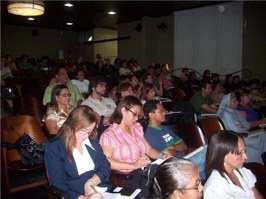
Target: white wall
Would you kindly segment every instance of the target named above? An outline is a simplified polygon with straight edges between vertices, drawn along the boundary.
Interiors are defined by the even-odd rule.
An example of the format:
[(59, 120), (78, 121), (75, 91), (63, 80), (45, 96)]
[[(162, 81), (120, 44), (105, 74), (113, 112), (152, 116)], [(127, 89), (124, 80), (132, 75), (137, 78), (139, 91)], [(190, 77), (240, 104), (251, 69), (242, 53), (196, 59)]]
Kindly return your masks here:
[(206, 69), (210, 69), (211, 72), (222, 74), (225, 74), (242, 69), (242, 61), (243, 17), (243, 2), (233, 2), (216, 5), (175, 12), (174, 15), (174, 59), (174, 67), (179, 68), (186, 67), (195, 69), (201, 73)]

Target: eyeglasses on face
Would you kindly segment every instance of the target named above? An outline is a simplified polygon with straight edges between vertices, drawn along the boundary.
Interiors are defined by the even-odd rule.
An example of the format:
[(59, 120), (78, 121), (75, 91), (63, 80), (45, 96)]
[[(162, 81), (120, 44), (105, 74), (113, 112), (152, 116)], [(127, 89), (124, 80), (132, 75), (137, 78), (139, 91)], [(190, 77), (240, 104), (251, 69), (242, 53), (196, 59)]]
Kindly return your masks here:
[(91, 133), (90, 130), (91, 129), (86, 128), (82, 128), (84, 129), (81, 129), (78, 131), (77, 132), (82, 135), (87, 135)]
[(57, 96), (67, 97), (71, 97), (72, 94), (70, 93), (66, 93), (64, 94), (60, 94)]
[(241, 156), (241, 157), (246, 153), (246, 149), (244, 149), (235, 153), (237, 154), (235, 155)]
[(137, 115), (139, 114), (135, 112), (126, 107), (125, 108), (126, 110), (132, 113), (135, 118), (138, 118), (139, 115)]
[(199, 190), (199, 186), (201, 185), (201, 181), (199, 180), (197, 180), (196, 185), (193, 187), (187, 188), (182, 189), (184, 190)]

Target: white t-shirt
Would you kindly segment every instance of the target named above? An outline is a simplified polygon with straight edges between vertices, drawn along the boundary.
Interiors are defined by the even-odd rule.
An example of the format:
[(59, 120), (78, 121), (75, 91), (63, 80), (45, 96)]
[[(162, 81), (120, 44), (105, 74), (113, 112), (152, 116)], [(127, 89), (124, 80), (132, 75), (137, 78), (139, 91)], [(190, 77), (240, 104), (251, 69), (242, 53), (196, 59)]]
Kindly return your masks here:
[(254, 186), (255, 188), (256, 178), (253, 173), (249, 170), (245, 168), (240, 168), (239, 170), (241, 174), (240, 176), (239, 172), (235, 170), (234, 172), (239, 180), (243, 188), (243, 189), (233, 183), (227, 175), (225, 175), (226, 179), (222, 177), (218, 171), (217, 170), (213, 170), (210, 176), (204, 186), (204, 190), (203, 191), (204, 195), (204, 199), (256, 199), (252, 190), (251, 190)]
[(72, 79), (71, 82), (73, 84), (77, 86), (81, 94), (82, 93), (88, 93), (89, 89), (89, 80), (85, 79), (82, 81), (76, 79)]
[(110, 98), (108, 98), (102, 97), (102, 99), (101, 101), (93, 99), (90, 95), (89, 98), (88, 98), (82, 102), (82, 105), (86, 105), (89, 106), (97, 113), (101, 116), (110, 117), (111, 115), (114, 111), (116, 107), (116, 105), (114, 101)]

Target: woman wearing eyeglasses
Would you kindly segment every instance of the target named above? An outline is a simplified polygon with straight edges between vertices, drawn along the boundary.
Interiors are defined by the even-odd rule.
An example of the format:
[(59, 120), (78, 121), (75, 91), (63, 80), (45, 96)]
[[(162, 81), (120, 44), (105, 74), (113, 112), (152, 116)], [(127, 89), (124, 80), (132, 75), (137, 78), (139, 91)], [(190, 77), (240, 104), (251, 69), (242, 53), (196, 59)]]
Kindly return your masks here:
[(246, 148), (244, 140), (241, 136), (232, 132), (222, 131), (213, 135), (210, 140), (207, 151), (206, 160), (206, 164), (205, 168), (208, 179), (204, 186), (204, 198), (209, 199), (222, 198), (261, 199), (263, 198), (255, 186), (256, 178), (251, 171), (243, 167), (244, 162), (248, 158), (246, 154)]
[(45, 123), (45, 125), (49, 132), (49, 134), (53, 135), (57, 134), (58, 131), (67, 118), (69, 114), (74, 107), (75, 106), (70, 105), (70, 100), (71, 94), (68, 87), (67, 86), (62, 84), (58, 84), (52, 89), (51, 98), (51, 102), (44, 116), (43, 115), (43, 120)]
[[(111, 121), (112, 125), (101, 135), (100, 141), (103, 151), (110, 163), (112, 169), (124, 172), (129, 172), (133, 170), (137, 170), (145, 167), (151, 162), (150, 158), (155, 159), (159, 158), (162, 155), (158, 151), (151, 147), (151, 146), (144, 137), (143, 127), (137, 122), (138, 118), (142, 111), (142, 104), (136, 97), (132, 96), (125, 96), (119, 103), (111, 117)], [(144, 187), (142, 187), (142, 193), (145, 198), (148, 196)], [(128, 181), (128, 186), (137, 186), (137, 183), (132, 183)]]
[(155, 183), (154, 189), (155, 193), (152, 198), (175, 199), (198, 199), (202, 198), (202, 194), (203, 186), (202, 186), (198, 170), (196, 166), (190, 161), (185, 159), (179, 159), (175, 157), (166, 160), (157, 168), (154, 179)]
[(93, 190), (92, 186), (96, 185), (101, 186), (109, 186), (107, 180), (111, 173), (110, 164), (106, 158), (96, 138), (96, 124), (97, 120), (95, 114), (91, 108), (87, 106), (79, 106), (72, 111), (67, 119), (60, 129), (56, 138), (46, 144), (45, 149), (44, 158), (47, 171), (51, 185), (62, 190), (70, 193), (72, 199), (104, 199), (101, 195)]

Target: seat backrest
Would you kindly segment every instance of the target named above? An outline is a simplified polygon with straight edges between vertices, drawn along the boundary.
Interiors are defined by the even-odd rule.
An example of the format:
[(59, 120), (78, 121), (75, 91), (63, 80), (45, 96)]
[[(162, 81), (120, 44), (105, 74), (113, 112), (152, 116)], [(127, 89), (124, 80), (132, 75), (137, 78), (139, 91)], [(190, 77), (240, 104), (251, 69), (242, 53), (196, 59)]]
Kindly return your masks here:
[[(21, 116), (17, 116), (2, 118), (1, 121), (1, 142), (6, 142), (12, 144), (14, 144), (19, 137), (25, 133), (27, 134), (38, 144), (42, 143), (45, 139), (45, 137), (40, 124), (38, 120), (33, 116), (25, 115), (19, 115)], [(8, 159), (9, 161), (13, 161), (20, 160), (20, 156), (16, 149), (10, 149), (12, 150), (8, 150)]]
[(194, 122), (189, 122), (191, 123), (181, 123), (177, 125), (175, 130), (176, 130), (177, 135), (185, 142), (188, 148), (193, 149), (200, 148), (198, 147), (206, 145), (206, 139), (203, 134), (199, 126)]
[(199, 120), (199, 124), (207, 140), (209, 140), (209, 139), (212, 135), (217, 133), (218, 132), (222, 130), (224, 130), (224, 128), (221, 121), (220, 121), (219, 117), (215, 116), (208, 116)]

